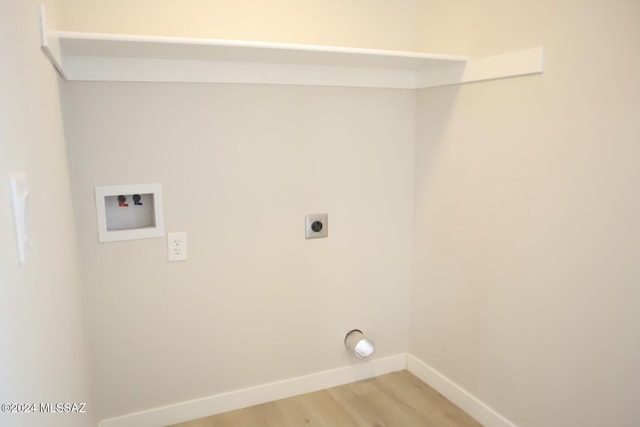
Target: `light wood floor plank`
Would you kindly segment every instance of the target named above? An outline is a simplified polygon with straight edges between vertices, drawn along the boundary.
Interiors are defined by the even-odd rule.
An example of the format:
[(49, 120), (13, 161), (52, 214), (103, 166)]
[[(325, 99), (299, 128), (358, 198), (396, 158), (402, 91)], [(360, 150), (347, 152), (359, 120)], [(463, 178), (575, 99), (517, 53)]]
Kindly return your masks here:
[(172, 427), (419, 427), (482, 427), (479, 423), (409, 372), (402, 371), (375, 378), (247, 408), (216, 415), (198, 420), (179, 424)]
[(244, 426), (269, 427), (265, 415), (266, 414), (265, 405), (258, 405), (240, 410), (219, 414), (217, 416), (206, 418), (212, 421), (212, 427), (233, 427)]

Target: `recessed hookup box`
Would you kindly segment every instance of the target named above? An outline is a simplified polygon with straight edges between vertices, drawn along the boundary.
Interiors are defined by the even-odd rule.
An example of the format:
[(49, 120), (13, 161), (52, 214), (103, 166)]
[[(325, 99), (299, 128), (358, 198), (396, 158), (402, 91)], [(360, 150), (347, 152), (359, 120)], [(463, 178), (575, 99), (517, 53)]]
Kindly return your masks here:
[(95, 187), (95, 194), (99, 242), (105, 242), (151, 238), (164, 236), (164, 224), (162, 202), (162, 193), (161, 184), (155, 183), (153, 184), (144, 184), (101, 186)]

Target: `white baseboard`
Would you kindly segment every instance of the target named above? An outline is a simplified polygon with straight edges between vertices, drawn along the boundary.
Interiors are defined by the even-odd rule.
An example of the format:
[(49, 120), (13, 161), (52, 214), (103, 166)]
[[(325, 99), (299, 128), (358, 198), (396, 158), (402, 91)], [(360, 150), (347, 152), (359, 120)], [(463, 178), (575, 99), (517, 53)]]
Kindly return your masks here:
[(104, 420), (100, 423), (100, 427), (161, 427), (289, 397), (332, 387), (407, 369), (427, 384), (436, 390), (486, 427), (518, 427), (474, 396), (429, 365), (410, 354), (403, 354), (396, 355), (299, 377), (284, 380), (165, 406)]
[(406, 354), (402, 353), (397, 355), (379, 359), (373, 359), (366, 362), (294, 378), (202, 398), (147, 410), (119, 417), (104, 420), (100, 423), (100, 427), (160, 427), (191, 420), (284, 398), (345, 384), (405, 369), (407, 365)]
[(485, 427), (518, 427), (502, 416), (490, 407), (432, 367), (410, 354), (407, 354), (407, 370), (408, 370), (466, 412), (470, 415)]

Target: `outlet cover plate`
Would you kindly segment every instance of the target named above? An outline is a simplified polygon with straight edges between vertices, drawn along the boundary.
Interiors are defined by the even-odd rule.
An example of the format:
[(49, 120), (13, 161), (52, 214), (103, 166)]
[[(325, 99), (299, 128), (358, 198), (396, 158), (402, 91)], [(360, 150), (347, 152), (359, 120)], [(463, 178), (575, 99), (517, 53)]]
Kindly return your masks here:
[[(306, 216), (305, 227), (305, 239), (311, 239), (328, 237), (328, 213), (322, 214), (311, 214)], [(320, 229), (318, 229), (318, 223), (322, 224), (321, 225)]]
[(182, 261), (187, 260), (187, 239), (186, 232), (173, 232), (167, 234), (168, 261)]

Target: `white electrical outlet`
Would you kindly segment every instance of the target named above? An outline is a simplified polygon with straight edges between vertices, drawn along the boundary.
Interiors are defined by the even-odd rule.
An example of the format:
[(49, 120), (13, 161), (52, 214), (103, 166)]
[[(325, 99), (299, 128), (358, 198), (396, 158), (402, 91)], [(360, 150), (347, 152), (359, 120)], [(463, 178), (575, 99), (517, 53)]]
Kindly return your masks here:
[(168, 261), (182, 261), (187, 259), (187, 239), (186, 232), (174, 232), (167, 234), (168, 250)]

